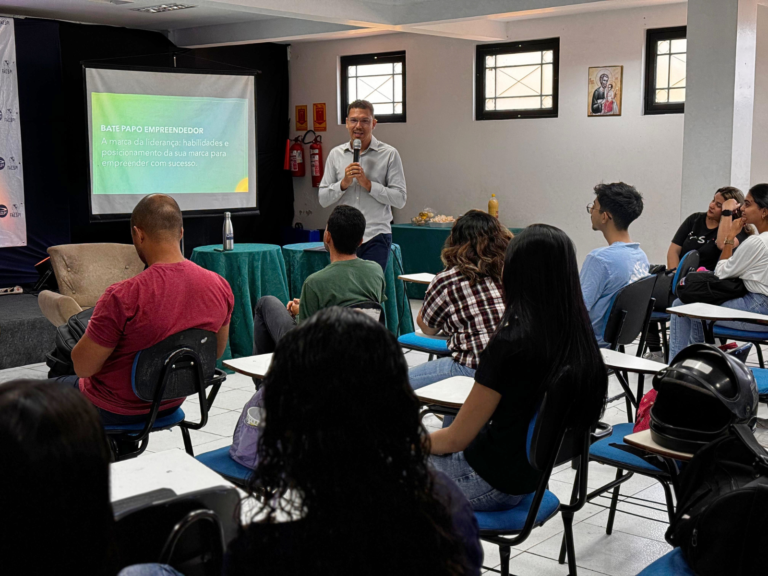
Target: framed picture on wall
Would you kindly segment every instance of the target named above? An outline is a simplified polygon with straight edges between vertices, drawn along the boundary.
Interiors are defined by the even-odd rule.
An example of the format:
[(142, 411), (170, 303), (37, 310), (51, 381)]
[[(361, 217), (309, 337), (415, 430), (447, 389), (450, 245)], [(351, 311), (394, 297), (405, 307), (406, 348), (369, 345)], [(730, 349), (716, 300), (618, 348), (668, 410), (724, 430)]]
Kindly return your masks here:
[(601, 66), (589, 68), (588, 83), (588, 116), (621, 116), (623, 83), (623, 66)]

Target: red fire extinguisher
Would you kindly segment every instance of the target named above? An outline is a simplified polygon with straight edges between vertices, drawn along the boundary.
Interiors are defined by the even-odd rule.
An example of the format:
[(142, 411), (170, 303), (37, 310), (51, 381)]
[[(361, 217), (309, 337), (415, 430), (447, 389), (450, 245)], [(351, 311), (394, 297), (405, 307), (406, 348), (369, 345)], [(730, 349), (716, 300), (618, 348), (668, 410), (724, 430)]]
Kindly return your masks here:
[(301, 137), (296, 137), (293, 144), (290, 148), (290, 168), (292, 176), (297, 177), (303, 177), (305, 173), (304, 153), (303, 146), (301, 142)]
[(324, 168), (322, 158), (322, 136), (317, 135), (309, 147), (310, 151), (310, 162), (312, 182), (312, 186), (317, 188), (319, 186), (324, 174)]

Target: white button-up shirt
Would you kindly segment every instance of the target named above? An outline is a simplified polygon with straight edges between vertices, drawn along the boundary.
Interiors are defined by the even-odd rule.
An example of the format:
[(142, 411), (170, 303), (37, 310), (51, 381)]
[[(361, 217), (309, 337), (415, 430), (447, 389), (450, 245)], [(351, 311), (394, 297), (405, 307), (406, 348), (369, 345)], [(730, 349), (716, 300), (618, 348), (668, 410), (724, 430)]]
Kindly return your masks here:
[(362, 242), (367, 242), (377, 234), (391, 234), (392, 207), (403, 208), (406, 202), (406, 186), (403, 168), (400, 156), (395, 148), (372, 137), (369, 147), (361, 153), (360, 163), (366, 176), (371, 182), (370, 193), (354, 179), (352, 184), (344, 191), (340, 186), (347, 166), (353, 162), (353, 149), (349, 141), (330, 150), (327, 158), (324, 175), (319, 188), (319, 203), (325, 208), (337, 202), (343, 205), (350, 205), (360, 210), (366, 219), (366, 229)]

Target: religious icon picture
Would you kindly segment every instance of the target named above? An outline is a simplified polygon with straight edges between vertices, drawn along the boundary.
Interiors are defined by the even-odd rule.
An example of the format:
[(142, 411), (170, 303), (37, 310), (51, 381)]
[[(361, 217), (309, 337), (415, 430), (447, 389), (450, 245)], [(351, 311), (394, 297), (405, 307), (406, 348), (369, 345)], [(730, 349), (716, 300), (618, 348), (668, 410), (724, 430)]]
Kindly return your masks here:
[(589, 67), (588, 88), (588, 116), (621, 116), (621, 108), (623, 84), (623, 66)]

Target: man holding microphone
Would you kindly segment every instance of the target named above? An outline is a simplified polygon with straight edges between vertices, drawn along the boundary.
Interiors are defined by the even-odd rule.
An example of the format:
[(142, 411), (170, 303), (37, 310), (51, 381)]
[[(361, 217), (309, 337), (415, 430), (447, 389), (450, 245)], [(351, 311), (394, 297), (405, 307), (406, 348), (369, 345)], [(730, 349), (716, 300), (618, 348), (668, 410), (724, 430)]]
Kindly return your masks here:
[(351, 141), (334, 148), (329, 152), (322, 181), (319, 188), (319, 202), (324, 208), (336, 203), (353, 206), (361, 211), (367, 223), (362, 244), (356, 253), (359, 258), (376, 262), (385, 270), (388, 261), (392, 239), (391, 229), (392, 207), (403, 208), (406, 202), (406, 186), (402, 163), (397, 150), (373, 137), (372, 132), (376, 125), (372, 103), (364, 100), (356, 100), (349, 105), (346, 121)]

